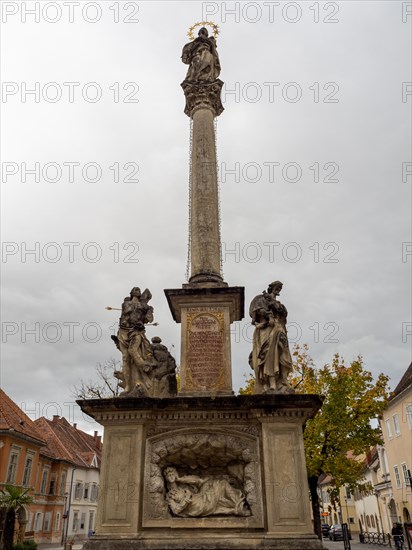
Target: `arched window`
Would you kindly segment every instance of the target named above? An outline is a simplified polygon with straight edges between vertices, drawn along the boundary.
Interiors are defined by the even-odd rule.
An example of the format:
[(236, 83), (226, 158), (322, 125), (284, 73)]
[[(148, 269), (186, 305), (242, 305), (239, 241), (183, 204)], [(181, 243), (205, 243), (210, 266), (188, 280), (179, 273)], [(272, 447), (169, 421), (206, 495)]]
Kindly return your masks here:
[(374, 529), (375, 527), (375, 520), (373, 515), (372, 514), (370, 518), (371, 524), (371, 525)]
[(370, 527), (371, 526), (370, 522), (370, 518), (369, 515), (366, 515), (366, 521), (367, 527)]
[(411, 518), (411, 516), (408, 509), (405, 507), (403, 507), (403, 518), (404, 522), (410, 522)]

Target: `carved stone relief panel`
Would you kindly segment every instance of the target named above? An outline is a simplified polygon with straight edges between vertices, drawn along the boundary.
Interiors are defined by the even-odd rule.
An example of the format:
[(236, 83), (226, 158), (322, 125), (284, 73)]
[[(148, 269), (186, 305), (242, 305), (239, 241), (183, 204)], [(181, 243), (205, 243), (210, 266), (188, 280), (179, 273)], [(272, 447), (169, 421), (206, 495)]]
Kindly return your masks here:
[(231, 429), (212, 429), (211, 427), (175, 430), (148, 438), (146, 448), (144, 503), (143, 522), (145, 526), (163, 526), (172, 524), (177, 527), (198, 527), (200, 522), (203, 527), (216, 527), (224, 520), (226, 526), (250, 528), (263, 526), (262, 501), (262, 486), (258, 439), (252, 435)]

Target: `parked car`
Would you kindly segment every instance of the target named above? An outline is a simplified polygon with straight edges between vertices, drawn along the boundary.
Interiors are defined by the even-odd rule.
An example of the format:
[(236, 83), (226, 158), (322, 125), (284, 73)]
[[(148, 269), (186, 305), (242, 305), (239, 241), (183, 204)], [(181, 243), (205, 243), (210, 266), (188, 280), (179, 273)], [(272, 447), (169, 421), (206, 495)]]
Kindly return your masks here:
[(330, 525), (326, 523), (322, 523), (321, 527), (322, 529), (322, 534), (324, 538), (328, 537), (330, 526)]
[[(343, 540), (343, 536), (342, 527), (340, 524), (335, 524), (331, 526), (330, 527), (328, 534), (329, 540), (333, 540), (334, 541), (339, 540)], [(349, 531), (348, 533), (350, 541), (352, 538), (351, 534)]]
[(335, 524), (331, 526), (330, 527), (328, 534), (329, 540), (333, 540), (334, 541), (339, 540), (343, 540), (343, 538), (342, 529), (340, 524)]

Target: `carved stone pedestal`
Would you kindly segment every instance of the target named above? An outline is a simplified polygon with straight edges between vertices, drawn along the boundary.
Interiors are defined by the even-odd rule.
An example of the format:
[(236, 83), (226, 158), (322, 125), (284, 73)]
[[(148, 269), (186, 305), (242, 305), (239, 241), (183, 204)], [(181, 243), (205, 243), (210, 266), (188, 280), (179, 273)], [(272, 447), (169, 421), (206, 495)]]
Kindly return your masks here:
[(198, 396), (225, 395), (232, 395), (231, 349), (230, 344), (230, 324), (243, 318), (244, 300), (244, 287), (236, 287), (222, 286), (207, 288), (202, 288), (195, 285), (189, 285), (181, 289), (169, 289), (165, 291), (172, 314), (175, 321), (182, 324), (181, 337), (180, 395)]
[(302, 432), (302, 425), (320, 408), (320, 397), (312, 395), (279, 395), (211, 397), (179, 397), (171, 399), (137, 398), (122, 398), (77, 401), (82, 409), (105, 427), (100, 494), (96, 533), (84, 547), (88, 550), (199, 550), (203, 549), (280, 550), (313, 550), (323, 548), (321, 542), (314, 536), (310, 515)]

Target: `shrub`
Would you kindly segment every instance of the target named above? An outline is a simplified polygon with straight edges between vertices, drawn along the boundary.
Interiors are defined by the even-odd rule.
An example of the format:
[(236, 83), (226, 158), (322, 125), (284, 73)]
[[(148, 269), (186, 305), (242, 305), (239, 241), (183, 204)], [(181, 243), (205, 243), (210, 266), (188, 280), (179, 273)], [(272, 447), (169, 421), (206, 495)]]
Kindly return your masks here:
[(19, 542), (13, 545), (13, 550), (37, 550), (38, 546), (37, 543), (31, 540), (26, 540), (28, 541)]

